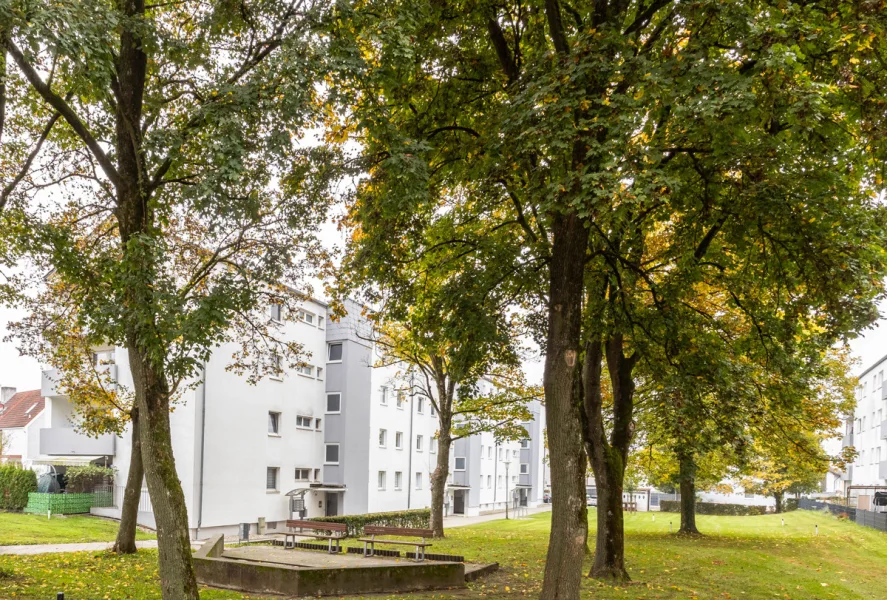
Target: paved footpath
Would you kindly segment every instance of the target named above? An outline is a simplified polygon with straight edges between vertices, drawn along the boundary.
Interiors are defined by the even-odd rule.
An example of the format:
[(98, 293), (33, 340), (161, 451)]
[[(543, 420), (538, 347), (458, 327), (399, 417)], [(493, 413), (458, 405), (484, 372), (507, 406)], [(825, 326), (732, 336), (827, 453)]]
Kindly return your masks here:
[[(103, 551), (109, 549), (113, 546), (113, 542), (98, 542), (94, 543), (49, 544), (0, 546), (0, 555), (31, 555), (49, 553), (80, 552), (83, 551)], [(137, 548), (156, 548), (158, 544), (156, 540), (136, 541)]]
[[(49, 553), (82, 552), (84, 551), (93, 552), (108, 550), (113, 546), (113, 542), (98, 542), (94, 543), (48, 544), (0, 546), (0, 555), (31, 555)], [(444, 519), (445, 528), (457, 527), (473, 525), (505, 518), (505, 511), (501, 511), (474, 517), (449, 516)], [(526, 514), (531, 515), (552, 510), (550, 504), (544, 504), (536, 508), (527, 510)], [(137, 548), (157, 548), (157, 540), (137, 541)]]
[[(474, 525), (491, 521), (505, 519), (505, 510), (474, 517), (450, 516), (444, 518), (444, 527), (447, 528)], [(551, 504), (543, 504), (536, 508), (527, 509), (525, 514), (530, 515), (551, 511)], [(510, 518), (514, 518), (514, 511), (510, 511)]]

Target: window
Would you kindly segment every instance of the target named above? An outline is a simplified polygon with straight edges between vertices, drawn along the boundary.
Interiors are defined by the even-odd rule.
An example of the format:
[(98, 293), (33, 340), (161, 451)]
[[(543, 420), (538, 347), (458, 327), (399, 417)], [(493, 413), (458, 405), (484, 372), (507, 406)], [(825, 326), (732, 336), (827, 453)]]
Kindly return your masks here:
[(517, 483), (518, 476), (512, 476), (511, 478), (511, 482), (513, 485)]
[(328, 393), (327, 396), (327, 413), (341, 413), (341, 393)]
[(488, 447), (487, 450), (487, 457), (488, 459), (492, 459), (492, 453), (493, 449), (492, 447)]
[(487, 487), (488, 489), (492, 489), (492, 477), (491, 475), (487, 475)]
[(519, 451), (517, 450), (513, 450), (512, 453), (512, 457), (514, 458), (518, 458), (519, 454)]
[(397, 401), (396, 405), (398, 409), (403, 409), (403, 405), (405, 401), (405, 394), (402, 392), (398, 392), (397, 397)]
[(301, 309), (297, 311), (297, 318), (302, 321), (309, 324), (315, 324), (315, 314), (311, 313)]
[(270, 376), (275, 379), (281, 380), (283, 373), (283, 368), (281, 356), (275, 353), (271, 356), (271, 360), (272, 372)]
[(422, 489), (422, 473), (420, 472), (416, 472), (415, 475), (415, 489), (420, 490)]
[(326, 318), (323, 316), (318, 316), (318, 328), (320, 329), (324, 329), (325, 322)]
[(343, 343), (332, 343), (328, 345), (328, 362), (341, 362), (343, 357)]
[(383, 448), (385, 448), (387, 444), (387, 430), (383, 429), (379, 429), (379, 446)]
[(326, 444), (325, 449), (325, 464), (338, 464), (340, 459), (339, 454), (339, 444), (335, 443), (333, 444)]
[(316, 375), (317, 379), (322, 380), (323, 376), (323, 368), (319, 367), (317, 367), (317, 371)]
[(503, 486), (503, 476), (501, 475), (500, 474), (497, 478), (497, 486), (500, 490)]
[(279, 468), (275, 467), (268, 467), (266, 473), (266, 490), (273, 491), (278, 491), (278, 478)]
[(310, 377), (313, 376), (313, 372), (314, 370), (313, 366), (309, 365), (299, 365), (296, 369), (297, 373)]
[(525, 475), (525, 474), (529, 474), (529, 464), (527, 463), (521, 463), (520, 466), (520, 474)]
[(94, 352), (92, 355), (92, 362), (94, 366), (101, 366), (106, 365), (115, 364), (115, 350), (108, 350), (106, 351)]
[(397, 490), (401, 490), (402, 488), (402, 472), (395, 472), (394, 481), (394, 489)]
[(466, 467), (466, 457), (455, 457), (455, 464), (454, 471), (465, 471)]
[(417, 435), (416, 438), (416, 451), (420, 452), (423, 451), (423, 436), (421, 435)]
[(386, 471), (378, 471), (378, 490), (382, 491), (386, 489)]
[(382, 386), (380, 390), (381, 392), (381, 398), (380, 402), (383, 406), (388, 404), (388, 396), (389, 388), (385, 386)]
[(429, 402), (430, 410), (430, 415), (433, 416), (431, 417), (436, 416), (436, 410), (433, 402)]
[(270, 304), (270, 315), (272, 320), (278, 322), (282, 322), (282, 305), (277, 303)]
[(498, 460), (501, 461), (503, 460), (503, 450), (504, 449), (500, 448), (498, 450)]
[(276, 435), (279, 434), (280, 413), (276, 412), (269, 412), (268, 414), (269, 418), (268, 423), (268, 433)]
[(318, 418), (316, 419), (315, 420), (315, 428), (318, 432), (319, 431), (323, 428), (321, 427), (322, 423), (322, 419)]
[(438, 440), (435, 438), (431, 438), (430, 441), (430, 450), (429, 448), (430, 453), (435, 453), (437, 452)]
[(395, 445), (396, 449), (402, 449), (403, 447), (403, 433), (401, 432), (396, 432), (395, 439)]
[(313, 422), (313, 418), (308, 416), (296, 415), (296, 427), (299, 428), (308, 428), (308, 429), (312, 428)]
[(424, 413), (424, 403), (425, 399), (423, 397), (419, 397), (417, 403), (417, 413), (421, 414)]
[(319, 469), (314, 469), (314, 481), (320, 481), (321, 477), (320, 472), (321, 474), (321, 470)]
[(480, 455), (482, 459), (484, 455), (484, 445), (481, 445), (480, 448)]
[(295, 468), (295, 480), (300, 481), (305, 481), (309, 480), (311, 469), (305, 468)]
[(530, 443), (529, 439), (525, 439), (521, 440), (521, 448), (524, 449), (528, 449), (530, 444)]

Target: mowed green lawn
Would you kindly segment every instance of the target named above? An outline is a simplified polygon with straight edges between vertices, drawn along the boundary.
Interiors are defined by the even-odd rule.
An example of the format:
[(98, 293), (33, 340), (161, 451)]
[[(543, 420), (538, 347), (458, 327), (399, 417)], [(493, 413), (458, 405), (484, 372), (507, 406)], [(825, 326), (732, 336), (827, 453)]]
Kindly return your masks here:
[[(669, 520), (677, 524), (678, 516), (664, 513), (639, 513), (626, 515), (628, 568), (634, 580), (629, 586), (613, 587), (591, 580), (583, 581), (584, 598), (618, 599), (708, 599), (807, 598), (887, 599), (887, 535), (820, 513), (797, 511), (786, 515), (784, 528), (778, 515), (747, 517), (699, 517), (699, 528), (708, 535), (694, 539), (669, 535)], [(0, 556), (0, 598), (45, 599), (57, 591), (68, 591), (67, 599), (84, 600), (111, 598), (160, 599), (156, 581), (156, 551), (141, 551), (138, 556), (121, 558), (103, 553), (87, 553), (22, 557)], [(435, 542), (434, 551), (463, 554), (468, 560), (500, 562), (501, 572), (477, 582), (465, 590), (407, 595), (418, 600), (437, 598), (512, 598), (535, 597), (540, 590), (551, 514), (545, 513), (520, 521), (495, 521), (471, 527), (450, 529), (446, 540)], [(202, 596), (211, 600), (245, 598), (242, 594), (208, 589)], [(591, 562), (588, 558), (582, 568), (587, 571)], [(819, 536), (814, 535), (815, 524), (819, 524)]]
[[(70, 543), (114, 541), (118, 527), (116, 522), (88, 516), (56, 516), (51, 519), (42, 516), (18, 513), (0, 512), (0, 546), (9, 545)], [(138, 531), (136, 539), (154, 539), (153, 535)]]

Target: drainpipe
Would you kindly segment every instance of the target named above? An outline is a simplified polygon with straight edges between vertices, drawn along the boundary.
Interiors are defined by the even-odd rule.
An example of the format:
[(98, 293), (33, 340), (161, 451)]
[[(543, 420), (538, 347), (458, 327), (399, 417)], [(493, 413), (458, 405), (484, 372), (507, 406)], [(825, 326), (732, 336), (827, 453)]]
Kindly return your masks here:
[(412, 458), (414, 449), (412, 436), (413, 428), (413, 419), (414, 375), (411, 373), (410, 382), (410, 387), (409, 404), (408, 409), (410, 412), (408, 439), (408, 495), (407, 510), (411, 510), (411, 493), (413, 486), (412, 473)]
[(200, 528), (202, 524), (203, 506), (204, 473), (205, 453), (205, 436), (206, 414), (206, 365), (204, 364), (202, 369), (201, 378), (200, 396), (201, 416), (200, 441), (200, 451), (198, 501), (197, 505), (198, 515), (195, 539), (199, 539)]

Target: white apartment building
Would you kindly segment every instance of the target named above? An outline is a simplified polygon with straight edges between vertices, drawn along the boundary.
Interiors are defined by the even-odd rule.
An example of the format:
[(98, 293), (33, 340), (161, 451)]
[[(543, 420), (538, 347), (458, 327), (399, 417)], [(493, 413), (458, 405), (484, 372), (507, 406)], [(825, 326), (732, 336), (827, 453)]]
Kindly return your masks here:
[[(179, 398), (170, 416), (176, 465), (184, 492), (192, 537), (203, 538), (219, 532), (234, 533), (246, 522), (261, 531), (278, 529), (285, 519), (400, 510), (430, 507), (430, 475), (437, 466), (437, 418), (430, 402), (402, 377), (397, 366), (375, 368), (377, 356), (368, 335), (361, 331), (360, 306), (348, 304), (351, 315), (337, 323), (327, 319), (327, 304), (313, 300), (304, 302), (295, 315), (281, 315), (279, 307), (269, 307), (269, 318), (282, 320), (284, 338), (299, 341), (310, 356), (309, 365), (278, 378), (265, 378), (254, 386), (226, 368), (235, 347), (224, 345), (215, 350), (195, 384)], [(530, 507), (541, 501), (545, 480), (543, 436), (544, 408), (536, 404), (527, 441), (497, 444), (488, 432), (455, 443), (451, 453), (447, 506), (448, 512), (471, 515), (504, 508), (507, 496)], [(130, 433), (89, 438), (75, 431), (72, 405), (56, 390), (57, 372), (45, 371), (40, 392), (47, 402), (32, 462), (55, 465), (59, 471), (73, 464), (110, 463), (118, 470), (114, 496), (117, 507), (92, 509), (96, 514), (118, 518), (132, 447)], [(97, 348), (97, 359), (113, 381), (132, 390), (132, 381), (125, 348)], [(139, 509), (139, 523), (155, 525), (149, 494), (144, 488)]]
[(887, 389), (884, 385), (884, 375), (887, 368), (887, 355), (860, 373), (857, 389), (857, 402), (853, 417), (845, 422), (843, 446), (853, 446), (857, 451), (857, 458), (847, 469), (843, 476), (851, 496), (858, 498), (858, 507), (866, 509), (870, 507), (870, 502), (876, 488), (881, 487), (887, 490), (887, 420)]

